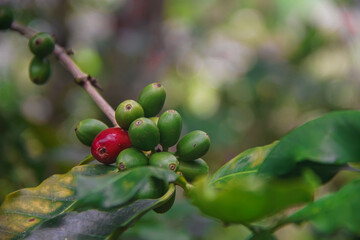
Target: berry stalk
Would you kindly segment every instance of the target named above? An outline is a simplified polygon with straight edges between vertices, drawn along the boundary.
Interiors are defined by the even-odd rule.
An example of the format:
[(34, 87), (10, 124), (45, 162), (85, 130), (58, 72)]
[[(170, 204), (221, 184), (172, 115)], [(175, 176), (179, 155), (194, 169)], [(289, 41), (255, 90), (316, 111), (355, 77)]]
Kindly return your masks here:
[[(79, 68), (71, 58), (66, 50), (62, 47), (57, 44), (56, 43), (55, 48), (53, 53), (55, 54), (57, 58), (63, 65), (72, 75), (75, 79), (76, 83), (85, 89), (85, 90), (104, 113), (113, 124), (115, 127), (119, 127), (115, 119), (115, 111), (96, 89), (97, 85), (96, 81), (88, 75), (80, 70)], [(21, 34), (28, 38), (30, 38), (38, 32), (17, 22), (12, 22), (11, 29)]]

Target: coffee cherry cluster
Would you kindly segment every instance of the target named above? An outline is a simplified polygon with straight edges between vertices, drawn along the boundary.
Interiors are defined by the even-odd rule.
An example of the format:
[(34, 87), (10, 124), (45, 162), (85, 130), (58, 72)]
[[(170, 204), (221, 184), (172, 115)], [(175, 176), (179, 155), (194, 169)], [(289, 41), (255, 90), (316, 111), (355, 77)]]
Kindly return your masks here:
[(36, 84), (41, 85), (45, 83), (49, 79), (51, 72), (51, 66), (47, 56), (51, 54), (55, 47), (55, 41), (53, 37), (46, 33), (40, 32), (31, 37), (28, 44), (30, 49), (34, 56), (30, 63), (29, 70), (29, 74), (31, 81)]
[[(206, 162), (200, 158), (208, 151), (210, 144), (209, 136), (205, 132), (197, 130), (186, 135), (178, 142), (182, 129), (182, 119), (180, 114), (175, 110), (168, 110), (164, 112), (158, 117), (156, 116), (161, 110), (165, 102), (166, 94), (164, 87), (158, 83), (152, 83), (144, 88), (141, 92), (137, 101), (133, 100), (127, 100), (121, 103), (116, 110), (116, 120), (120, 127), (124, 129), (128, 129), (129, 136), (132, 143), (133, 147), (122, 152), (117, 158), (116, 163), (120, 171), (139, 166), (148, 165), (154, 166), (174, 171), (182, 170), (184, 176), (192, 180), (199, 175), (206, 174), (208, 170)], [(169, 152), (168, 149), (176, 144), (177, 150), (175, 153)]]
[[(34, 56), (30, 63), (29, 68), (29, 74), (30, 80), (36, 84), (41, 85), (45, 83), (49, 79), (51, 72), (51, 66), (47, 56), (51, 54), (55, 47), (55, 41), (53, 37), (46, 33), (40, 32), (31, 37), (28, 44), (30, 49)], [(14, 18), (13, 14), (12, 9), (6, 6), (0, 6), (0, 30), (6, 30), (10, 28), (13, 22)]]
[[(86, 119), (81, 121), (75, 129), (78, 139), (84, 144), (91, 147), (91, 152), (95, 159), (104, 164), (111, 164), (116, 162), (119, 171), (125, 171), (134, 168), (148, 165), (166, 169), (172, 171), (180, 171), (188, 181), (192, 181), (198, 176), (208, 174), (208, 166), (205, 161), (200, 158), (208, 151), (210, 144), (210, 138), (205, 132), (198, 130), (189, 133), (180, 139), (182, 128), (182, 119), (180, 114), (175, 110), (168, 110), (157, 116), (163, 107), (166, 97), (166, 93), (164, 87), (159, 83), (152, 83), (145, 87), (141, 92), (137, 100), (126, 100), (119, 104), (115, 112), (115, 118), (120, 127), (109, 128), (103, 123), (95, 119)], [(177, 152), (170, 152), (169, 148), (176, 145)]]

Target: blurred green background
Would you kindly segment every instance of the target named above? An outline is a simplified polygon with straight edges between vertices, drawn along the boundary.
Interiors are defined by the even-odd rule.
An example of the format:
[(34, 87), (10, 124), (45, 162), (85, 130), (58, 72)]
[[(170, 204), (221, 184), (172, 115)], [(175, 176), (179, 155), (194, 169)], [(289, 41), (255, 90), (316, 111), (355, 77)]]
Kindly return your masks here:
[[(40, 31), (46, 31), (54, 35), (58, 43), (75, 51), (74, 59), (84, 71), (98, 78), (104, 89), (103, 95), (114, 108), (123, 100), (136, 99), (142, 88), (152, 82), (162, 82), (167, 90), (167, 98), (164, 109), (174, 108), (182, 114), (184, 122), (183, 133), (198, 129), (208, 132), (212, 141), (211, 149), (205, 157), (212, 172), (236, 155), (247, 148), (271, 143), (296, 127), (329, 111), (359, 108), (360, 16), (360, 5), (359, 1), (303, 0), (299, 1), (281, 0), (155, 0), (151, 1), (145, 0), (38, 0), (34, 1), (12, 0), (16, 19)], [(8, 193), (20, 188), (36, 186), (44, 179), (53, 174), (66, 172), (88, 154), (89, 150), (76, 139), (74, 129), (78, 121), (87, 118), (96, 118), (110, 124), (85, 91), (76, 85), (72, 76), (51, 56), (53, 72), (50, 81), (45, 86), (37, 86), (31, 83), (28, 76), (28, 66), (32, 56), (28, 48), (26, 39), (14, 32), (8, 31), (0, 34), (0, 203)], [(248, 231), (239, 226), (223, 227), (220, 223), (203, 217), (178, 194), (179, 201), (172, 210), (164, 216), (149, 214), (134, 228), (125, 233), (125, 239), (176, 239), (242, 239), (248, 235)], [(341, 232), (331, 236), (324, 236), (306, 225), (286, 227), (277, 233), (280, 239), (354, 239), (346, 233)]]

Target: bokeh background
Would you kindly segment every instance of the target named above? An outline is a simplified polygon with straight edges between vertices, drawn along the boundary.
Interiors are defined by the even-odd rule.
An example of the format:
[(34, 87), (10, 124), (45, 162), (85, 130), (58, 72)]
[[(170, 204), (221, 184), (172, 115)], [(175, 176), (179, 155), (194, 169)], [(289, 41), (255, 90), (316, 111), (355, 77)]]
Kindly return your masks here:
[[(360, 1), (310, 0), (293, 1), (287, 0), (151, 0), (38, 0), (34, 1), (12, 0), (16, 19), (40, 31), (45, 31), (54, 35), (58, 43), (75, 51), (74, 59), (84, 71), (97, 78), (104, 89), (102, 93), (114, 108), (123, 100), (136, 99), (142, 88), (152, 82), (162, 82), (167, 90), (167, 98), (164, 109), (174, 108), (182, 114), (184, 123), (183, 133), (198, 129), (208, 132), (212, 141), (211, 149), (205, 157), (212, 172), (242, 151), (250, 147), (268, 144), (281, 137), (295, 127), (330, 111), (359, 108), (360, 24)], [(72, 76), (52, 57), (52, 77), (46, 85), (36, 86), (28, 78), (28, 66), (32, 56), (28, 48), (26, 39), (14, 32), (7, 31), (0, 34), (0, 203), (8, 193), (20, 188), (36, 186), (47, 177), (56, 173), (63, 173), (82, 160), (90, 151), (76, 139), (74, 131), (77, 122), (86, 118), (96, 118), (110, 124), (85, 91), (74, 83)], [(223, 227), (219, 222), (202, 217), (179, 193), (174, 209), (164, 215), (147, 214), (135, 227), (126, 232), (123, 239), (171, 239), (175, 240), (200, 239), (244, 239), (249, 233), (240, 226)], [(308, 225), (285, 227), (276, 234), (281, 239), (354, 239), (344, 231), (330, 236), (321, 234)]]

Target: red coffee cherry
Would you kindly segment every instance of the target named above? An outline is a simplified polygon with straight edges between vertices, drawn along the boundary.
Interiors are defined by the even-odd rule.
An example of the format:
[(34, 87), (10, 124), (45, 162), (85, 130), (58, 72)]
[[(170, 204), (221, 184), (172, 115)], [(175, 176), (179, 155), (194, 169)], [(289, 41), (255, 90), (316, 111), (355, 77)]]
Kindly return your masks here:
[(117, 157), (121, 151), (132, 146), (131, 142), (127, 132), (120, 128), (109, 128), (100, 132), (95, 138), (91, 146), (91, 152), (95, 159), (102, 163), (107, 164), (111, 164), (115, 162)]

